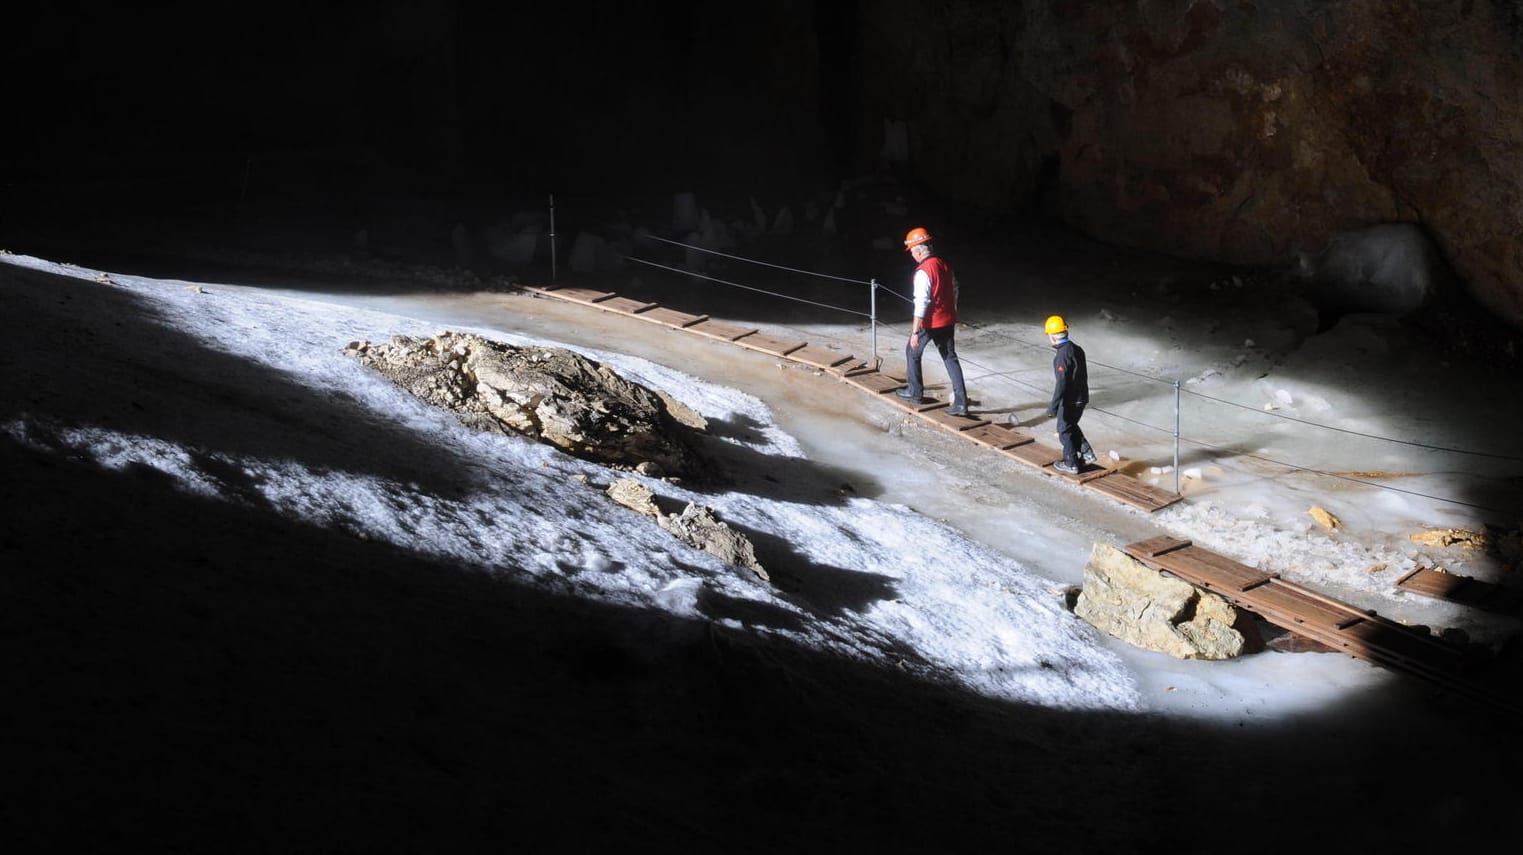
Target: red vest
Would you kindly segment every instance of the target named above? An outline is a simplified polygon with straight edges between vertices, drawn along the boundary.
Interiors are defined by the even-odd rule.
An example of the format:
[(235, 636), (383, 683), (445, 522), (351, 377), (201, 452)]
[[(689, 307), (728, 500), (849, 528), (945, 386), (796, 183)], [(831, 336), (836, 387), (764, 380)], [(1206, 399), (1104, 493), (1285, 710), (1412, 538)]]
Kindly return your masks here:
[(917, 271), (924, 271), (930, 281), (929, 304), (922, 322), (925, 328), (938, 328), (952, 326), (956, 321), (957, 288), (955, 275), (950, 265), (938, 256), (929, 256), (917, 266)]

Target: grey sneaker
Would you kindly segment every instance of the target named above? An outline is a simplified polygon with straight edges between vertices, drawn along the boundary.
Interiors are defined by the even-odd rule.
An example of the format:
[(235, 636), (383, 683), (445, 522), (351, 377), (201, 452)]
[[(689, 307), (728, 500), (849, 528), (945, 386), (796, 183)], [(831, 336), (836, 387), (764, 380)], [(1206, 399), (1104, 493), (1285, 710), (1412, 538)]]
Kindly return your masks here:
[(1053, 464), (1054, 470), (1069, 475), (1075, 475), (1079, 473), (1079, 467), (1066, 461), (1059, 461)]
[(1083, 463), (1090, 465), (1097, 465), (1098, 459), (1094, 451), (1090, 448), (1086, 448), (1082, 454)]

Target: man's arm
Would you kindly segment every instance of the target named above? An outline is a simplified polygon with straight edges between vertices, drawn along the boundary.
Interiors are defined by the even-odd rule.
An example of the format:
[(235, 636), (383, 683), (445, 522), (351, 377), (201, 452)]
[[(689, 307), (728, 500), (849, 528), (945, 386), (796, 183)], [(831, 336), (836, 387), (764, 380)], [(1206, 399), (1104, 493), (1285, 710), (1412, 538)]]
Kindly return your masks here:
[(930, 304), (930, 278), (923, 270), (916, 270), (913, 279), (914, 296), (913, 301), (913, 313), (911, 333), (912, 337), (924, 328), (924, 320)]

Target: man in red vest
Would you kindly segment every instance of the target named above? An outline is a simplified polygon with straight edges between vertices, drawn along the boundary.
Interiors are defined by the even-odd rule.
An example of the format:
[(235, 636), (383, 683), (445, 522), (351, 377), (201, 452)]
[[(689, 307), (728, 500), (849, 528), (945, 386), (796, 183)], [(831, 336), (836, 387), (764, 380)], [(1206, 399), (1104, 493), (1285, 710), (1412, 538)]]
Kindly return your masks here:
[(946, 412), (951, 415), (968, 416), (967, 399), (964, 380), (954, 343), (958, 292), (958, 282), (952, 267), (936, 253), (926, 229), (917, 227), (908, 232), (905, 239), (905, 247), (917, 264), (913, 277), (913, 313), (912, 326), (906, 350), (907, 386), (895, 393), (901, 398), (924, 403), (921, 358), (927, 343), (934, 342), (941, 356), (952, 387), (952, 401)]

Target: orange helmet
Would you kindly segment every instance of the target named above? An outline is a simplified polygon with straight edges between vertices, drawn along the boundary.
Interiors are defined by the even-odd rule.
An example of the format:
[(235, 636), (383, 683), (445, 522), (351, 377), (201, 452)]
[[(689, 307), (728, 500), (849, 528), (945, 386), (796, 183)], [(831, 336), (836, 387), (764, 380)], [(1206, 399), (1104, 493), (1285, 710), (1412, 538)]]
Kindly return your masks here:
[(932, 238), (928, 231), (924, 228), (917, 227), (909, 231), (905, 237), (904, 244), (906, 251), (918, 245), (930, 242)]

